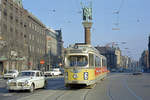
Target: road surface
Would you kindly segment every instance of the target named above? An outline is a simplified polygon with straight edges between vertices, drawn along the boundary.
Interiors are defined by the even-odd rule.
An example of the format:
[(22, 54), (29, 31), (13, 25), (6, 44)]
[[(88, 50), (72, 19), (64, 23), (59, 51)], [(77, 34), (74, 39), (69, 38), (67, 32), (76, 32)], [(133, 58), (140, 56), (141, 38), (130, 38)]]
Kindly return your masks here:
[(28, 91), (21, 91), (10, 93), (6, 90), (5, 86), (5, 82), (7, 81), (1, 80), (0, 81), (0, 95), (1, 99), (0, 100), (150, 100), (150, 73), (146, 73), (141, 75), (133, 75), (130, 73), (110, 73), (106, 79), (97, 83), (93, 89), (87, 89), (83, 88), (71, 89), (65, 87), (64, 85), (64, 81), (63, 77), (57, 77), (48, 79), (48, 88), (46, 89), (39, 89), (34, 91), (36, 92), (32, 93), (28, 93)]

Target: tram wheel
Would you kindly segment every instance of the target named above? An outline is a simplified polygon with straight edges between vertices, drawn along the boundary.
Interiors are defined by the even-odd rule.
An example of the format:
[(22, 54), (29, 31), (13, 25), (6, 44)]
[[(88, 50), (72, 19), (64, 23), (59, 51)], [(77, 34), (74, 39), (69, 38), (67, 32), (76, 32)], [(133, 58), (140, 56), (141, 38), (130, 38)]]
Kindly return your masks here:
[(87, 89), (91, 89), (95, 87), (96, 85), (97, 84), (93, 84), (89, 85), (85, 88)]

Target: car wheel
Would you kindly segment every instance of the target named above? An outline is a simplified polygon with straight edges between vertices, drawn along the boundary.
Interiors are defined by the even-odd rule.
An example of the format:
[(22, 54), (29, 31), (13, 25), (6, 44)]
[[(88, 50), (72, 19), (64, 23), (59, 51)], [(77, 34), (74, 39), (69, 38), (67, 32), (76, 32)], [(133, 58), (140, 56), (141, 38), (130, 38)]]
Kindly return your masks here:
[(8, 90), (9, 93), (13, 92), (13, 90)]
[(30, 90), (28, 90), (32, 93), (34, 90), (34, 84), (32, 83), (30, 87)]
[(46, 89), (48, 85), (48, 83), (49, 82), (45, 81), (44, 86), (43, 88)]

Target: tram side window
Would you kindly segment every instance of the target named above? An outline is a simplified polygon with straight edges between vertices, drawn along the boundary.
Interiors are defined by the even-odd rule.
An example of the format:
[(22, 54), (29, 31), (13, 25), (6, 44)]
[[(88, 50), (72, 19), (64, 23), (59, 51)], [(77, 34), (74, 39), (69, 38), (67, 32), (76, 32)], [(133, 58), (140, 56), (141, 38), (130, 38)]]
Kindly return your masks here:
[(96, 67), (100, 67), (100, 58), (96, 56), (95, 59), (95, 65)]
[(102, 67), (107, 66), (107, 63), (105, 59), (102, 59), (102, 66), (104, 66)]
[(90, 67), (93, 67), (94, 65), (94, 55), (93, 54), (89, 54), (89, 63)]

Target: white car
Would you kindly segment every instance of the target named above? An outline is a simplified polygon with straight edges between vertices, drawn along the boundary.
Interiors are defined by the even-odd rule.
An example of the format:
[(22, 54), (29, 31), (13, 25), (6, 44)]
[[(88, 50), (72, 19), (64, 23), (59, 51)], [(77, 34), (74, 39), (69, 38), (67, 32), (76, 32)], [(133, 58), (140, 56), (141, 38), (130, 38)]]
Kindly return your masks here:
[(41, 88), (46, 88), (47, 86), (47, 81), (44, 76), (42, 72), (37, 70), (29, 70), (25, 71), (22, 71), (17, 78), (9, 80), (8, 80), (7, 84), (7, 88), (10, 92), (14, 90), (30, 90), (28, 91), (32, 92), (36, 89)]
[(57, 76), (62, 74), (62, 73), (59, 68), (56, 68), (52, 69), (49, 71), (44, 72), (44, 75), (47, 76)]
[(19, 72), (16, 70), (12, 70), (8, 71), (6, 74), (5, 73), (3, 77), (4, 79), (9, 78), (14, 78), (18, 76)]

